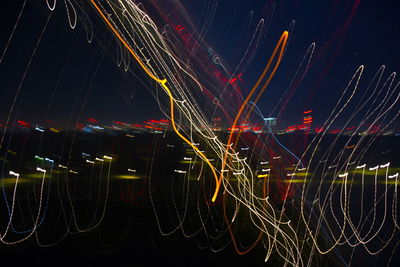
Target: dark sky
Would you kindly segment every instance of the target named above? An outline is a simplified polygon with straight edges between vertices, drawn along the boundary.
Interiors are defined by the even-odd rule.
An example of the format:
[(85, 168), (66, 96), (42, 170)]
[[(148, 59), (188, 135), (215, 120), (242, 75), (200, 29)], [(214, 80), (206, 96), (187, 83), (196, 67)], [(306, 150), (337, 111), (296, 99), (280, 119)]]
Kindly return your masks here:
[[(399, 70), (400, 54), (398, 50), (400, 43), (400, 22), (398, 17), (399, 1), (320, 1), (316, 0), (300, 1), (292, 1), (276, 1), (276, 10), (271, 20), (269, 31), (266, 35), (263, 45), (244, 77), (250, 86), (261, 72), (275, 45), (282, 31), (288, 29), (291, 22), (295, 19), (295, 27), (283, 62), (275, 78), (259, 104), (267, 115), (283, 93), (310, 44), (316, 41), (316, 48), (310, 69), (304, 80), (296, 90), (280, 118), (283, 125), (300, 123), (304, 108), (313, 108), (315, 121), (320, 124), (331, 109), (336, 103), (343, 89), (357, 68), (362, 64), (366, 67), (362, 81), (369, 82), (380, 66), (387, 65), (386, 75)], [(214, 49), (224, 57), (230, 66), (235, 66), (242, 50), (236, 49), (241, 41), (238, 37), (250, 10), (254, 11), (255, 20), (267, 17), (268, 9), (273, 1), (220, 1), (218, 7), (214, 22), (206, 38), (208, 42), (212, 44)], [(192, 14), (200, 14), (194, 10), (200, 10), (200, 2), (198, 7), (191, 9)]]
[[(271, 24), (263, 37), (262, 45), (247, 70), (242, 76), (249, 88), (261, 72), (280, 34), (295, 20), (295, 27), (283, 62), (276, 76), (259, 105), (265, 114), (269, 114), (284, 91), (310, 44), (315, 41), (317, 46), (309, 73), (294, 92), (280, 118), (282, 125), (298, 123), (305, 106), (313, 109), (316, 123), (320, 123), (336, 102), (342, 90), (358, 66), (362, 64), (366, 66), (365, 79), (370, 80), (380, 66), (386, 64), (388, 73), (399, 69), (400, 25), (398, 18), (400, 3), (396, 1), (299, 0), (269, 1), (228, 0), (217, 2), (215, 14), (204, 37), (206, 42), (222, 57), (230, 69), (234, 69), (248, 44), (248, 34), (254, 31), (257, 21), (264, 18)], [(79, 21), (75, 31), (69, 28), (64, 5), (60, 0), (50, 20), (24, 77), (24, 73), (49, 15), (45, 1), (28, 1), (12, 40), (0, 66), (0, 122), (4, 122), (11, 110), (11, 119), (42, 123), (48, 120), (54, 121), (57, 127), (71, 127), (78, 121), (85, 121), (87, 117), (93, 117), (105, 123), (116, 120), (139, 124), (145, 119), (162, 117), (154, 98), (141, 82), (145, 77), (138, 72), (137, 66), (131, 65), (131, 72), (126, 72), (115, 64), (116, 43), (99, 19), (93, 18), (95, 40), (88, 45), (83, 19)], [(0, 51), (2, 54), (22, 6), (23, 0), (14, 0), (2, 4), (3, 14), (0, 18)], [(205, 23), (205, 15), (209, 11), (213, 1), (181, 1), (188, 14), (199, 30)], [(252, 23), (248, 24), (246, 19), (250, 11), (254, 11)], [(276, 7), (273, 16), (269, 16), (272, 7)], [(11, 103), (17, 93), (14, 108)], [(161, 18), (154, 18), (158, 23), (162, 24)], [(150, 5), (149, 1), (144, 1), (144, 5)], [(152, 1), (155, 6), (158, 1)]]

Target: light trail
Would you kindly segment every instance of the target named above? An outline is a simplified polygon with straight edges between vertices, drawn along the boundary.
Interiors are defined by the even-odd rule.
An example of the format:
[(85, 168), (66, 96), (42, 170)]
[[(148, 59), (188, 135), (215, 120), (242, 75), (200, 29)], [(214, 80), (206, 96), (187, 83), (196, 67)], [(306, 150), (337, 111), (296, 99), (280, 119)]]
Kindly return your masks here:
[(99, 7), (94, 0), (89, 0), (98, 13), (102, 18), (109, 28), (119, 40), (135, 59), (136, 61), (141, 67), (149, 77), (158, 83), (164, 88), (167, 93), (169, 97), (170, 103), (170, 115), (173, 129), (178, 136), (188, 144), (192, 147), (192, 149), (196, 151), (200, 156), (207, 164), (210, 168), (215, 179), (216, 187), (212, 200), (214, 202), (217, 196), (219, 190), (220, 184), (217, 174), (212, 164), (202, 152), (189, 140), (180, 133), (177, 128), (175, 124), (174, 105), (174, 100), (171, 91), (166, 84), (168, 80), (164, 79), (160, 79), (153, 75), (142, 62), (130, 46), (114, 27), (108, 19), (103, 13)]
[[(232, 125), (232, 127), (236, 126), (245, 108), (248, 104), (252, 96), (255, 92), (269, 70), (270, 67), (278, 52), (279, 51), (276, 61), (275, 65), (269, 76), (267, 80), (254, 101), (255, 105), (262, 94), (272, 79), (282, 59), (283, 55), (286, 45), (288, 37), (288, 32), (284, 31), (276, 45), (274, 50), (265, 68), (250, 92), (247, 96), (236, 115)], [(228, 156), (228, 152), (231, 148), (230, 145), (232, 142), (233, 136), (233, 132), (232, 130), (228, 138), (226, 150), (223, 157), (222, 166), (221, 170), (224, 170)], [(215, 201), (217, 195), (219, 191), (220, 185), (223, 178), (222, 171), (218, 180), (215, 192), (212, 201)], [(240, 132), (237, 139), (239, 141)]]
[[(285, 266), (312, 266), (324, 260), (324, 255), (329, 253), (334, 259), (349, 265), (356, 263), (352, 257), (344, 259), (348, 253), (360, 248), (371, 256), (380, 253), (397, 242), (400, 230), (398, 214), (398, 161), (392, 158), (394, 146), (381, 147), (379, 138), (395, 128), (399, 115), (399, 84), (394, 73), (384, 76), (385, 66), (381, 67), (370, 81), (364, 81), (365, 66), (358, 67), (344, 88), (339, 99), (318, 130), (311, 127), (315, 108), (304, 107), (302, 124), (283, 132), (270, 126), (271, 118), (265, 118), (257, 104), (270, 84), (282, 62), (294, 27), (294, 20), (280, 36), (261, 74), (252, 88), (247, 91), (245, 66), (249, 65), (269, 27), (269, 20), (259, 20), (253, 33), (249, 22), (246, 32), (251, 39), (238, 66), (232, 72), (224, 60), (204, 39), (206, 30), (197, 33), (187, 16), (171, 24), (175, 12), (167, 13), (163, 2), (151, 2), (163, 26), (156, 25), (142, 4), (129, 0), (81, 1), (65, 0), (68, 25), (73, 29), (82, 21), (86, 30), (87, 41), (92, 46), (97, 40), (108, 53), (108, 44), (117, 39), (116, 65), (150, 88), (167, 120), (149, 120), (144, 127), (151, 139), (146, 151), (137, 156), (130, 146), (141, 139), (141, 132), (122, 133), (129, 145), (120, 149), (115, 144), (101, 152), (80, 146), (78, 128), (84, 131), (84, 123), (74, 128), (71, 145), (68, 133), (59, 130), (25, 122), (8, 114), (6, 128), (12, 120), (20, 127), (31, 127), (26, 136), (39, 138), (38, 146), (27, 137), (27, 147), (36, 147), (30, 152), (15, 145), (14, 125), (8, 138), (3, 132), (0, 143), (3, 178), (1, 182), (5, 215), (1, 222), (0, 241), (5, 244), (21, 243), (34, 235), (39, 246), (51, 246), (64, 239), (67, 234), (88, 232), (100, 226), (115, 197), (131, 207), (145, 203), (147, 191), (161, 236), (179, 232), (185, 237), (198, 237), (198, 246), (220, 252), (231, 244), (238, 254), (243, 255), (257, 247), (265, 250), (265, 262), (275, 257)], [(293, 62), (295, 73), (281, 84), (285, 91), (270, 113), (280, 119), (290, 100), (314, 64), (314, 51), (317, 43), (311, 43), (297, 65)], [(55, 242), (45, 243), (38, 237), (47, 220), (46, 214), (49, 198), (55, 203), (63, 233)], [(86, 5), (98, 15), (112, 35), (95, 39)], [(131, 56), (151, 84), (147, 85), (130, 67)], [(91, 117), (89, 130), (106, 135), (110, 127), (94, 125), (97, 121)], [(48, 145), (49, 135), (56, 135), (61, 144), (59, 151)], [(0, 60), (1, 64), (25, 6), (25, 2)], [(11, 109), (13, 113), (20, 112), (17, 103), (21, 82)], [(170, 129), (181, 141), (174, 144), (168, 139)], [(301, 141), (296, 137), (296, 133), (278, 138), (278, 134), (287, 134), (289, 130), (301, 132)], [(29, 67), (44, 32), (44, 28), (28, 62)], [(56, 2), (45, 1), (52, 13), (56, 7)], [(229, 122), (229, 132), (226, 136), (221, 122)], [(122, 130), (130, 123), (115, 122), (115, 126)], [(158, 90), (166, 93), (165, 103), (159, 99)], [(82, 84), (96, 80), (89, 73)], [(217, 8), (211, 4), (209, 22)], [(177, 3), (170, 3), (177, 10), (184, 10)], [(27, 68), (23, 74), (22, 83), (28, 73)], [(204, 179), (210, 172), (213, 180)], [(352, 8), (349, 19), (355, 14)]]

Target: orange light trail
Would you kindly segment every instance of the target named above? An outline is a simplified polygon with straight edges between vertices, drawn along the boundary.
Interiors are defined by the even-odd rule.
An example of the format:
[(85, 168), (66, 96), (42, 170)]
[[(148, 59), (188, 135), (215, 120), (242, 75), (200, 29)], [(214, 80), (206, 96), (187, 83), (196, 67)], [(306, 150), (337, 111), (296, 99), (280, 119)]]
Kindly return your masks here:
[[(270, 68), (271, 65), (279, 49), (280, 51), (274, 68), (270, 74), (266, 82), (260, 91), (256, 98), (255, 103), (257, 102), (273, 77), (282, 59), (285, 48), (287, 43), (288, 35), (288, 31), (284, 31), (281, 36), (263, 72), (244, 101), (239, 110), (234, 120), (232, 127), (238, 124), (239, 119), (248, 103), (250, 99), (255, 92), (258, 87)], [(231, 131), (228, 140), (226, 149), (224, 154), (221, 171), (221, 174), (217, 182), (216, 191), (214, 195), (216, 197), (218, 194), (223, 177), (223, 171), (226, 165), (228, 153), (233, 136), (234, 131)], [(213, 197), (212, 201), (214, 202), (215, 198)]]
[(143, 63), (130, 46), (112, 24), (104, 14), (100, 8), (94, 0), (89, 0), (95, 9), (102, 18), (109, 28), (129, 52), (135, 59), (148, 76), (155, 81), (158, 82), (167, 93), (169, 97), (170, 101), (170, 110), (171, 122), (174, 132), (184, 141), (195, 151), (199, 154), (201, 158), (205, 161), (210, 168), (214, 177), (216, 184), (216, 188), (212, 198), (213, 203), (217, 196), (219, 189), (219, 185), (218, 176), (213, 166), (205, 155), (189, 140), (180, 133), (177, 128), (175, 123), (174, 114), (174, 102), (171, 90), (170, 90), (166, 84), (168, 79), (160, 79), (153, 75)]

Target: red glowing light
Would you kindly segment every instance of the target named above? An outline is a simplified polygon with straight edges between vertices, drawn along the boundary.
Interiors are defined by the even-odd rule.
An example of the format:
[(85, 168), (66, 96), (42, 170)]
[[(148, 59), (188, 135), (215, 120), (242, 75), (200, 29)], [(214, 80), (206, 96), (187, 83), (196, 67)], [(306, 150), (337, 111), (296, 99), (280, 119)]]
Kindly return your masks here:
[(98, 120), (94, 119), (95, 118), (88, 117), (87, 120), (87, 122), (94, 123), (98, 123)]

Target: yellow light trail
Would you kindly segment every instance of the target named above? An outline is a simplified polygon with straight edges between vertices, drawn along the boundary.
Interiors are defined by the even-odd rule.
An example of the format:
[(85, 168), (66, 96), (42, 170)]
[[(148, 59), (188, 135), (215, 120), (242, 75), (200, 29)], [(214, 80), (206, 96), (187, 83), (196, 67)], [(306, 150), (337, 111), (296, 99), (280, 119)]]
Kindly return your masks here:
[(199, 154), (201, 158), (205, 161), (210, 168), (214, 177), (216, 183), (216, 187), (212, 199), (213, 202), (215, 202), (219, 190), (220, 184), (218, 180), (218, 176), (213, 166), (205, 155), (189, 140), (180, 133), (177, 128), (175, 123), (174, 114), (174, 102), (171, 90), (170, 90), (166, 84), (168, 80), (164, 79), (160, 79), (153, 75), (143, 63), (130, 46), (112, 24), (104, 14), (100, 8), (94, 0), (89, 0), (95, 9), (110, 29), (118, 39), (135, 59), (148, 76), (155, 81), (158, 82), (167, 93), (169, 97), (170, 103), (170, 110), (171, 122), (174, 132), (194, 150)]

